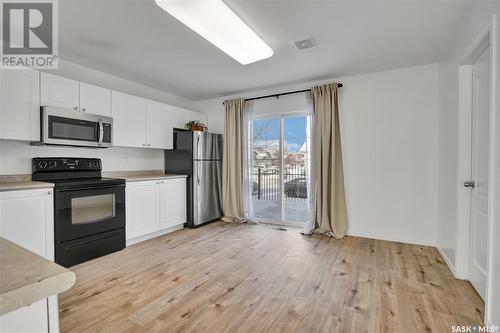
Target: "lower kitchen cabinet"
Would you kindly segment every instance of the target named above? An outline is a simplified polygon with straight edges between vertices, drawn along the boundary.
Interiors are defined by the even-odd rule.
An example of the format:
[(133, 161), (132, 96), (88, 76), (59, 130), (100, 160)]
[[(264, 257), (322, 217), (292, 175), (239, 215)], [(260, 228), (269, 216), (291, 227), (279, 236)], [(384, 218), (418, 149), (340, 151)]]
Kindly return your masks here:
[[(0, 236), (49, 260), (54, 261), (54, 231), (53, 208), (53, 189), (34, 189), (32, 190), (21, 190), (0, 192)], [(49, 332), (53, 333), (59, 331), (58, 307), (57, 296), (52, 296), (48, 298), (6, 314), (0, 317), (0, 332)]]
[(131, 239), (151, 233), (159, 230), (160, 198), (160, 181), (156, 181), (133, 182), (127, 182), (126, 187), (126, 238)]
[(186, 223), (186, 178), (180, 178), (178, 179), (167, 179), (161, 181), (160, 202), (160, 229), (168, 228), (177, 225)]
[(127, 182), (126, 187), (126, 237), (129, 244), (147, 239), (168, 231), (177, 226), (181, 227), (186, 221), (186, 178), (175, 178), (173, 179), (161, 179), (155, 180)]

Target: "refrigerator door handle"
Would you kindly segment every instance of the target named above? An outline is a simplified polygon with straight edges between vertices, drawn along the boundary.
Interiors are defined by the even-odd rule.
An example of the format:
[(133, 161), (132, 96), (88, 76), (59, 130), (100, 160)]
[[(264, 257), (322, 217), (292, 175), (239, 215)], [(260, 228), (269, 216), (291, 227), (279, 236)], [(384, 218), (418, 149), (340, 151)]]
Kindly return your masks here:
[[(199, 159), (200, 157), (200, 135), (197, 135), (197, 143), (196, 156), (197, 154), (196, 158)], [(199, 181), (198, 182), (199, 184)]]
[(197, 184), (200, 185), (200, 172), (201, 162), (199, 163), (197, 163)]

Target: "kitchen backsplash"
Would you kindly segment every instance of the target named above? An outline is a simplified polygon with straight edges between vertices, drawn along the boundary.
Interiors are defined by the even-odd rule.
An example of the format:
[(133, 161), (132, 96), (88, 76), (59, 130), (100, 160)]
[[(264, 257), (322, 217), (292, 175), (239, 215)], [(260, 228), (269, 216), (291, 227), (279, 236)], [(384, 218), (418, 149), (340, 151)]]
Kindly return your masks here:
[(31, 146), (28, 142), (0, 140), (0, 174), (31, 174), (31, 158), (36, 157), (88, 157), (101, 158), (103, 162), (103, 171), (110, 171), (139, 170), (164, 170), (164, 151), (157, 149), (131, 148), (115, 147), (102, 149), (92, 148), (59, 147), (45, 146)]

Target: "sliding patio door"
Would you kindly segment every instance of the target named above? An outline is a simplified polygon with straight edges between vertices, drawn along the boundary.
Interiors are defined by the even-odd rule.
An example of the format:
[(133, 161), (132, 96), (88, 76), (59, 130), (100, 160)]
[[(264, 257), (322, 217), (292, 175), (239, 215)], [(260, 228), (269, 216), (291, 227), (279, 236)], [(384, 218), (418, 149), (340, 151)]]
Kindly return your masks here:
[(252, 191), (251, 200), (253, 216), (256, 221), (280, 224), (303, 226), (309, 217), (308, 200), (308, 190), (310, 159), (310, 117), (306, 114), (290, 114), (267, 117), (256, 117), (251, 120), (251, 143), (249, 147), (251, 154), (250, 172), (252, 181)]

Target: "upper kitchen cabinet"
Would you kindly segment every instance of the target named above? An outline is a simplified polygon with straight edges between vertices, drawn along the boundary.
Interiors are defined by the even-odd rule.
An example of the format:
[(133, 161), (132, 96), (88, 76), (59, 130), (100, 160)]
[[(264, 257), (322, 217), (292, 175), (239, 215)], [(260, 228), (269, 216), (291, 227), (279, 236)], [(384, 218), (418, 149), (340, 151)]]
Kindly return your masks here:
[(111, 112), (111, 91), (108, 89), (85, 83), (46, 73), (41, 73), (41, 105), (55, 107), (65, 109), (85, 112), (105, 116), (110, 116)]
[(26, 69), (10, 70), (0, 70), (0, 139), (25, 140), (40, 140), (39, 79), (39, 72), (34, 70)]
[(113, 146), (136, 147), (146, 147), (146, 100), (142, 98), (127, 94), (115, 91), (111, 91), (111, 96), (111, 115), (113, 118)]
[(172, 117), (172, 106), (154, 101), (149, 100), (147, 101), (146, 124), (146, 140), (147, 146), (151, 148), (172, 149), (173, 134)]
[(172, 106), (172, 122), (174, 128), (179, 128), (183, 129), (186, 123), (193, 120), (200, 120), (206, 124), (207, 120), (207, 116), (206, 114), (189, 110), (176, 106)]
[(111, 90), (104, 88), (81, 82), (80, 83), (80, 88), (79, 92), (80, 96), (80, 111), (109, 117), (111, 114)]
[(40, 94), (41, 98), (41, 105), (55, 107), (65, 109), (71, 109), (77, 111), (80, 109), (80, 93), (79, 82), (77, 81), (42, 72), (41, 75), (41, 90)]

